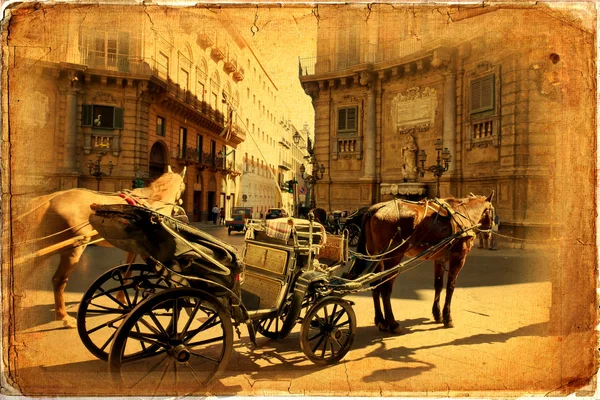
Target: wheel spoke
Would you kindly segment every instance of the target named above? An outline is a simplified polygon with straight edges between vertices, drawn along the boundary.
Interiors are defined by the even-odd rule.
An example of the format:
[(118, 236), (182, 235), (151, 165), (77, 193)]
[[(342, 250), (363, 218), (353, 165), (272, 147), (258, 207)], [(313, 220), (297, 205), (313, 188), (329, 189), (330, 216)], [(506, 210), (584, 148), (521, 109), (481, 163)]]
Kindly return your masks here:
[(338, 305), (339, 304), (335, 303), (331, 315), (331, 320), (326, 322), (332, 324), (334, 323), (334, 319), (336, 316), (336, 312)]
[(348, 325), (350, 322), (349, 318), (348, 320), (342, 323), (338, 324), (333, 327), (337, 328), (342, 327)]
[(105, 351), (104, 350), (113, 339), (116, 333), (116, 329), (115, 331), (113, 331), (109, 337), (100, 348), (101, 351)]
[(321, 358), (324, 358), (327, 347), (328, 347), (329, 339), (326, 335), (325, 338), (324, 336), (325, 340), (322, 351), (321, 352)]
[(199, 341), (197, 342), (189, 343), (184, 341), (185, 343), (188, 347), (197, 346), (213, 343), (215, 342), (223, 339), (224, 341), (224, 336), (218, 336), (220, 337), (216, 337)]
[(316, 345), (312, 348), (312, 352), (313, 354), (315, 353), (317, 349), (325, 339), (325, 336), (322, 336)]
[(168, 347), (168, 344), (166, 342), (162, 341), (160, 336), (153, 335), (153, 334), (137, 332), (130, 332), (128, 336), (130, 338), (138, 341), (139, 342), (143, 342), (155, 345), (158, 345), (162, 347)]
[(340, 310), (340, 311), (336, 317), (336, 318), (332, 320), (331, 324), (334, 325), (338, 322), (345, 313), (345, 310)]
[[(123, 289), (122, 291), (124, 294), (124, 296), (130, 308), (132, 305), (131, 300), (127, 291)], [(123, 280), (123, 276), (121, 273), (121, 271), (118, 271), (118, 278), (120, 285), (121, 289), (122, 288), (126, 285), (125, 284)], [(131, 278), (126, 278), (129, 279)]]
[[(137, 353), (129, 356), (125, 356), (121, 359), (122, 364), (131, 364), (138, 361), (142, 360), (162, 354), (166, 354), (167, 350), (166, 348), (163, 348), (155, 352), (149, 353)], [(166, 355), (167, 357), (165, 358), (168, 358), (168, 354)]]
[(153, 373), (162, 363), (166, 361), (168, 362), (169, 358), (168, 354), (165, 354), (165, 356), (161, 361), (157, 363), (148, 371), (146, 375), (142, 377), (136, 382), (134, 384), (130, 389), (131, 389), (135, 388), (138, 384), (144, 380), (144, 378)]
[(173, 316), (171, 333), (174, 338), (177, 333), (177, 325), (179, 318), (179, 309), (178, 298), (173, 299)]
[(165, 378), (167, 372), (169, 368), (169, 364), (168, 361), (167, 361), (163, 370), (162, 376), (161, 376), (159, 381), (157, 385), (156, 384), (156, 389), (154, 392), (154, 397), (156, 397), (156, 395), (160, 386)]
[(308, 338), (308, 341), (312, 341), (317, 338), (324, 335), (324, 332), (321, 332), (320, 330), (320, 332), (311, 337)]
[[(158, 335), (161, 335), (161, 332), (157, 329), (154, 327), (147, 321), (142, 317), (143, 318), (140, 318), (138, 322), (142, 323), (143, 325), (153, 332)], [(167, 334), (166, 336), (168, 336)]]
[(218, 315), (214, 314), (208, 319), (198, 328), (194, 330), (188, 332), (186, 336), (185, 337), (184, 342), (188, 341), (200, 332), (204, 330), (209, 329), (221, 322), (217, 320)]
[(150, 310), (148, 314), (152, 320), (153, 320), (157, 327), (161, 332), (161, 333), (167, 337), (170, 337), (168, 333), (167, 333), (162, 325), (158, 320), (158, 319), (154, 313), (154, 310)]
[(106, 322), (86, 331), (88, 335), (89, 335), (103, 328), (107, 327), (112, 324), (123, 319), (128, 315), (124, 314)]
[(265, 331), (269, 331), (270, 328), (272, 324), (274, 319), (272, 317), (271, 319), (265, 320), (262, 322), (264, 323), (268, 322), (268, 324), (265, 328)]
[[(190, 366), (189, 362), (185, 362), (184, 364), (190, 371), (192, 375), (196, 381), (200, 386), (204, 384), (204, 381), (202, 381), (199, 379), (191, 365)], [(196, 355), (193, 353), (192, 353), (192, 354)]]
[(88, 308), (87, 313), (88, 314), (97, 314), (101, 315), (108, 314), (126, 314), (130, 309), (126, 307), (122, 308), (113, 308), (93, 303), (90, 303), (88, 307), (92, 306), (99, 308), (96, 310), (91, 310)]
[(184, 338), (186, 334), (198, 311), (201, 304), (201, 302), (197, 301), (192, 312), (187, 321), (185, 326), (182, 331), (182, 335)]
[(217, 365), (219, 364), (220, 360), (209, 357), (195, 352), (190, 351), (190, 354), (203, 359)]

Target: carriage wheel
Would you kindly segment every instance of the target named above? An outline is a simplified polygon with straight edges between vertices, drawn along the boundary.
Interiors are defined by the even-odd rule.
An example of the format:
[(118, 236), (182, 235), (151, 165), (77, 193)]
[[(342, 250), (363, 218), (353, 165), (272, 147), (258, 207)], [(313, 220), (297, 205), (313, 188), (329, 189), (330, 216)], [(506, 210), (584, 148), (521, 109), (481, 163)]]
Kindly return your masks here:
[(300, 336), (300, 344), (305, 355), (314, 363), (326, 365), (335, 363), (342, 359), (350, 349), (354, 339), (356, 328), (356, 319), (355, 314), (350, 303), (340, 298), (327, 297), (315, 304), (309, 311), (303, 321)]
[(171, 283), (165, 280), (163, 276), (153, 270), (147, 264), (125, 264), (111, 269), (99, 277), (89, 288), (84, 295), (78, 309), (77, 318), (77, 327), (80, 338), (87, 349), (94, 355), (102, 360), (107, 361), (110, 345), (119, 326), (133, 308), (142, 301), (154, 293), (162, 291), (170, 287)]
[[(225, 368), (231, 353), (233, 342), (233, 331), (231, 317), (217, 298), (201, 290), (190, 288), (177, 288), (164, 291), (142, 302), (134, 309), (121, 325), (116, 334), (109, 358), (110, 372), (117, 385), (126, 390), (133, 390), (136, 394), (159, 395), (182, 395), (195, 392), (207, 384), (214, 376)], [(148, 346), (154, 346), (154, 350), (148, 350)]]
[(345, 229), (349, 230), (348, 231), (348, 242), (351, 247), (355, 247), (357, 246), (360, 234), (360, 228), (357, 224), (351, 223)]

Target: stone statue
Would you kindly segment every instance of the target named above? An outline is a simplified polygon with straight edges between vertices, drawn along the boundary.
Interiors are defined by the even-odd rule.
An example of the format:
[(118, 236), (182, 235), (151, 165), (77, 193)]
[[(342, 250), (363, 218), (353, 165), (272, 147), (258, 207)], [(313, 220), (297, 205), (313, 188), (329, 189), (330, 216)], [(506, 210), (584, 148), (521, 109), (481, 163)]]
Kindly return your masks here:
[(415, 138), (409, 133), (401, 134), (401, 156), (403, 168), (403, 180), (415, 180), (417, 177), (417, 173), (418, 171), (416, 161), (417, 152), (418, 150)]

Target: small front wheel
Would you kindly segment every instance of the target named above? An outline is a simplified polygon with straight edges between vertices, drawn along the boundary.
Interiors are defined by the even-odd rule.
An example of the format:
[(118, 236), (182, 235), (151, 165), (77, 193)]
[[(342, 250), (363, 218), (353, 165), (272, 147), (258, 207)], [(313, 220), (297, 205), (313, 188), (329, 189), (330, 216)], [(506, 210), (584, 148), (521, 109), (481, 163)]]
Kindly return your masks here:
[(335, 297), (326, 297), (314, 305), (309, 311), (303, 321), (300, 334), (300, 344), (305, 355), (313, 362), (317, 364), (329, 365), (340, 361), (348, 352), (352, 345), (356, 331), (356, 318), (351, 304), (343, 299)]

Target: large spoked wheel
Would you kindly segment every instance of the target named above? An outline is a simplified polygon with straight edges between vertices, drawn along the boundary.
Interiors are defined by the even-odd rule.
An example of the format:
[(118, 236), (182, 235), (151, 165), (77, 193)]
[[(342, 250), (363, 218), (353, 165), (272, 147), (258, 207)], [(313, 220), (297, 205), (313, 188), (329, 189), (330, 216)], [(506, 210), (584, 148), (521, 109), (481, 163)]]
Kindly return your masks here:
[(351, 304), (341, 298), (327, 297), (318, 302), (310, 309), (302, 323), (300, 342), (304, 354), (313, 362), (317, 364), (329, 365), (340, 361), (350, 349), (354, 340), (356, 328), (356, 318)]
[(348, 232), (348, 242), (351, 247), (356, 247), (358, 243), (360, 234), (360, 227), (356, 224), (352, 223), (345, 227), (346, 228)]
[(158, 273), (145, 264), (126, 264), (111, 269), (98, 278), (89, 288), (84, 295), (78, 309), (77, 318), (77, 326), (79, 335), (86, 348), (94, 355), (102, 360), (107, 361), (110, 345), (119, 326), (131, 310), (137, 306), (141, 301), (154, 294), (169, 288), (172, 284), (167, 281)]
[(231, 353), (233, 341), (233, 330), (230, 316), (219, 300), (210, 294), (200, 290), (191, 288), (176, 288), (164, 291), (139, 304), (122, 323), (117, 332), (110, 352), (109, 363), (111, 374), (115, 382), (121, 389), (133, 391), (137, 394), (158, 395), (183, 395), (195, 392), (205, 386), (214, 376), (225, 368)]

